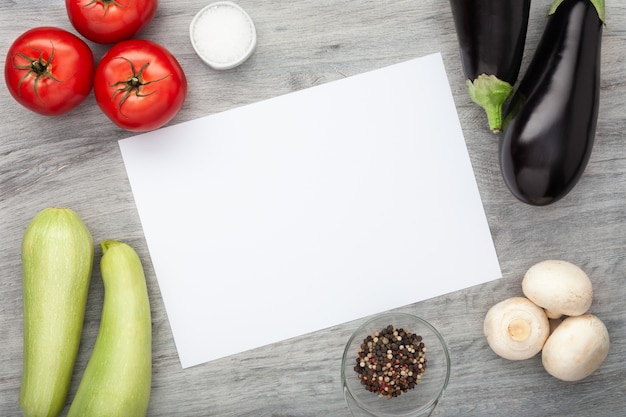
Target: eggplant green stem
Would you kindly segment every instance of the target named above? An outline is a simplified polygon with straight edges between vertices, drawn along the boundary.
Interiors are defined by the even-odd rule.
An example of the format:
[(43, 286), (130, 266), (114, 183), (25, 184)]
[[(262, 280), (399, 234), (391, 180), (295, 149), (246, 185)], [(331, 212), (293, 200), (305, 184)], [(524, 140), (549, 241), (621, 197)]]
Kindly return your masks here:
[(490, 130), (495, 133), (502, 131), (502, 107), (513, 91), (513, 86), (506, 82), (499, 79), (494, 75), (481, 74), (475, 81), (467, 80), (468, 91), (470, 98), (484, 109), (487, 115)]
[[(605, 23), (605, 4), (604, 0), (589, 0), (593, 5), (595, 7), (599, 17), (602, 22)], [(555, 0), (552, 4), (549, 10), (548, 15), (554, 14), (558, 7), (562, 4), (564, 0)]]

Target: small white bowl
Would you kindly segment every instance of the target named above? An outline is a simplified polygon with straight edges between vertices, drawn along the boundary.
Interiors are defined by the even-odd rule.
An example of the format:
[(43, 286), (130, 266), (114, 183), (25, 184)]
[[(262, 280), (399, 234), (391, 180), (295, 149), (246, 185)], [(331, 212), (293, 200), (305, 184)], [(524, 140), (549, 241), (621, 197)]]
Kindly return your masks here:
[(222, 70), (234, 68), (247, 60), (255, 50), (257, 41), (256, 31), (253, 21), (245, 11), (238, 5), (229, 1), (220, 1), (206, 6), (197, 13), (190, 24), (190, 36), (192, 45), (197, 54), (206, 64), (215, 69)]

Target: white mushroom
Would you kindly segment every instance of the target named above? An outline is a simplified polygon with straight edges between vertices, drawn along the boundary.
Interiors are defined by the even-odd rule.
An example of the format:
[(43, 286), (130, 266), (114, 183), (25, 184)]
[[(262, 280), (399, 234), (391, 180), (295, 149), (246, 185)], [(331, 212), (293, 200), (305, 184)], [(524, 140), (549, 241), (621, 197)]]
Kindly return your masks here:
[(584, 315), (566, 318), (554, 331), (547, 340), (543, 348), (542, 357), (543, 366), (549, 374), (563, 381), (577, 381), (586, 377), (598, 369), (608, 354), (610, 344), (609, 335), (606, 327), (600, 319), (590, 313)]
[(547, 260), (533, 265), (524, 276), (522, 283), (522, 289), (525, 296), (539, 306), (544, 308), (549, 318), (558, 318), (564, 315), (569, 316), (577, 316), (586, 313), (592, 304), (593, 292), (591, 280), (581, 268), (569, 262), (557, 260)]
[(522, 297), (513, 297), (497, 303), (487, 312), (484, 323), (484, 333), (492, 350), (501, 357), (511, 360), (521, 360), (533, 357), (540, 351), (549, 335), (550, 327), (548, 319), (543, 309), (539, 307), (526, 298)]

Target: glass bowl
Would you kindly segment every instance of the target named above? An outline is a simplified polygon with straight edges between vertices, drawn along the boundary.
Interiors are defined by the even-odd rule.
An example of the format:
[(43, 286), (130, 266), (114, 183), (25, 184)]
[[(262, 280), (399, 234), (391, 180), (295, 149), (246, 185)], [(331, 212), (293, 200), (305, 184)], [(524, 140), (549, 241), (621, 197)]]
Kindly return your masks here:
[[(438, 331), (428, 322), (414, 315), (394, 312), (377, 315), (360, 325), (350, 337), (344, 350), (341, 367), (341, 379), (344, 396), (352, 414), (356, 417), (416, 417), (429, 416), (443, 396), (450, 377), (450, 357), (446, 342)], [(356, 359), (361, 346), (366, 338), (389, 326), (420, 336), (425, 347), (424, 355), (426, 362), (421, 378), (417, 384), (398, 395), (391, 397), (381, 394), (380, 384), (376, 385), (375, 392), (370, 392), (362, 382), (355, 368), (364, 365), (364, 361)], [(404, 352), (396, 349), (404, 342), (399, 341), (390, 357), (394, 360)], [(380, 378), (382, 374), (378, 371), (374, 379)], [(402, 349), (406, 349), (403, 344)]]

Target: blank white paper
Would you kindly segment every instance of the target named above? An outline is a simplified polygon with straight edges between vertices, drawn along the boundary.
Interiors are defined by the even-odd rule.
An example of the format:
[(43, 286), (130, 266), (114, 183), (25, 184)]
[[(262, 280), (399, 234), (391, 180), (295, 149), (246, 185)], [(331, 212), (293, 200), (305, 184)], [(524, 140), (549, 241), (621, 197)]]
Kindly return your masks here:
[(435, 54), (125, 139), (119, 143), (182, 366), (185, 368), (502, 277), (500, 268), (440, 54)]

